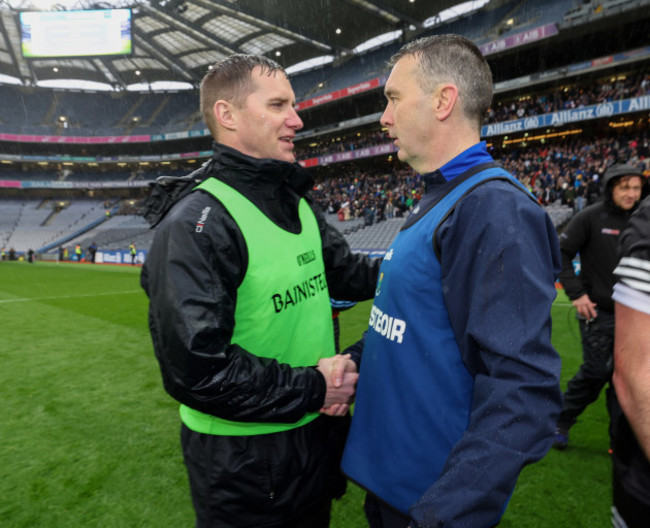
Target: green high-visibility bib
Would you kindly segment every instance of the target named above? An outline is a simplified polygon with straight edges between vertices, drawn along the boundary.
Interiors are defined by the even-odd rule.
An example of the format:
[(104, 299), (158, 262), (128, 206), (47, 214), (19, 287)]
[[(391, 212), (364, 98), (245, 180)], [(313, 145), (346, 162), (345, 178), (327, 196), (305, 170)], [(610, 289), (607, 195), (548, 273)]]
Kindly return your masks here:
[[(333, 356), (335, 352), (329, 294), (326, 281), (320, 233), (316, 219), (305, 199), (300, 199), (299, 216), (302, 228), (299, 234), (291, 233), (277, 226), (246, 198), (228, 185), (214, 178), (209, 178), (197, 187), (212, 194), (224, 205), (239, 227), (245, 240), (248, 254), (248, 265), (245, 277), (237, 292), (234, 329), (231, 342), (260, 357), (272, 358), (295, 367), (314, 366), (320, 358)], [(295, 423), (237, 422), (200, 412), (182, 404), (180, 411), (182, 420), (190, 429), (202, 433), (218, 435), (256, 435), (284, 431), (307, 424), (318, 416), (318, 412), (308, 413)], [(209, 211), (204, 211), (204, 215), (209, 217)]]

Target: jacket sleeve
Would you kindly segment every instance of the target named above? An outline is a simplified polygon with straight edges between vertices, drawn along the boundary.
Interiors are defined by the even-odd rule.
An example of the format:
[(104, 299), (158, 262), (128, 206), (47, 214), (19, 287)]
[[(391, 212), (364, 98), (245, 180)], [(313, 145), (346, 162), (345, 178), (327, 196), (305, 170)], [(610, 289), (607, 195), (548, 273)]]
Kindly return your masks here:
[[(256, 356), (230, 342), (233, 331), (237, 289), (246, 271), (247, 256), (242, 235), (234, 221), (220, 204), (204, 193), (194, 192), (175, 205), (160, 224), (143, 270), (141, 282), (150, 299), (149, 322), (155, 353), (159, 362), (165, 388), (172, 397), (194, 409), (230, 420), (244, 421), (295, 422), (308, 412), (318, 411), (324, 400), (326, 387), (324, 377), (313, 367), (295, 368), (272, 359)], [(207, 206), (211, 209), (204, 225), (198, 230), (196, 224)]]
[(324, 260), (327, 280), (330, 296), (336, 299), (354, 301), (363, 301), (373, 298), (381, 259), (370, 258), (365, 255), (352, 252), (342, 233), (328, 223), (317, 205), (310, 204), (318, 221), (322, 242)]
[(560, 264), (558, 242), (552, 223), (542, 208), (509, 184), (502, 182), (487, 182), (465, 197), (439, 230), (443, 289), (451, 323), (464, 362), (474, 381), (474, 394), (467, 430), (452, 450), (438, 479), (410, 509), (413, 527), (488, 527), (497, 523), (504, 511), (520, 472), (525, 465), (541, 459), (551, 446), (553, 430), (560, 410), (561, 393), (559, 385), (560, 359), (551, 344), (551, 306), (556, 295), (554, 283)]
[(587, 216), (584, 211), (574, 217), (560, 237), (561, 267), (561, 271), (559, 279), (569, 299), (573, 300), (578, 298), (587, 293), (584, 287), (581, 276), (576, 275), (573, 265), (573, 260), (582, 248), (586, 246), (588, 242), (589, 231), (588, 227)]

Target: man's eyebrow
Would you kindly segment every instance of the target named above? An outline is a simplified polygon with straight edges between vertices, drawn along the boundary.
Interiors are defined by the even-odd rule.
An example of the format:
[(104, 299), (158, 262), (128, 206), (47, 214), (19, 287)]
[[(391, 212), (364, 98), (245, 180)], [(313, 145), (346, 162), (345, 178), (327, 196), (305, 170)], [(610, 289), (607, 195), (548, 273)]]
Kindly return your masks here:
[(387, 97), (393, 96), (399, 93), (398, 92), (398, 91), (391, 87), (384, 90), (384, 95)]
[(275, 96), (277, 97), (272, 97), (269, 99), (269, 103), (281, 102), (282, 103), (289, 103), (291, 102), (289, 98), (288, 97), (280, 96)]

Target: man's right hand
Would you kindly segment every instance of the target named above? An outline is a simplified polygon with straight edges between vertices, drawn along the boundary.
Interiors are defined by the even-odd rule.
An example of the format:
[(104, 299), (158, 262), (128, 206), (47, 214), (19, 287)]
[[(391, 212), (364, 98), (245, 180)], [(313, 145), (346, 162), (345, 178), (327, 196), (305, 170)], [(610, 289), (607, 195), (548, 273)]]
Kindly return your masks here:
[(354, 398), (357, 380), (359, 376), (356, 365), (350, 358), (349, 354), (343, 355), (336, 355), (329, 358), (322, 358), (318, 363), (317, 368), (325, 378), (327, 389), (324, 402), (320, 412), (332, 416), (342, 416), (346, 414)]
[(573, 306), (576, 308), (578, 315), (588, 321), (597, 318), (596, 303), (593, 303), (587, 294), (585, 294), (572, 301)]

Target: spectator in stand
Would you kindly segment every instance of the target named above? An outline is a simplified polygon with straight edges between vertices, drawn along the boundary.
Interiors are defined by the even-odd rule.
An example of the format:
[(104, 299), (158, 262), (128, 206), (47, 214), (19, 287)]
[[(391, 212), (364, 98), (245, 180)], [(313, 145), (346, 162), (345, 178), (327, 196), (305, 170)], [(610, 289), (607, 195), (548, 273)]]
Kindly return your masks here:
[(591, 205), (595, 203), (599, 199), (601, 195), (600, 181), (600, 176), (597, 174), (593, 174), (587, 185), (586, 192), (587, 201), (587, 205)]
[(572, 208), (576, 207), (575, 206), (575, 188), (566, 181), (561, 184), (561, 193), (560, 195), (562, 204)]
[(585, 186), (582, 181), (582, 175), (578, 174), (575, 179), (574, 187), (575, 191), (575, 201), (574, 212), (577, 213), (583, 210), (585, 205), (585, 198), (586, 190)]
[[(585, 408), (597, 399), (603, 387), (611, 381), (613, 364), (614, 326), (614, 305), (611, 297), (614, 284), (614, 269), (618, 261), (617, 254), (618, 237), (642, 197), (643, 182), (640, 170), (628, 165), (615, 165), (607, 171), (604, 178), (605, 200), (588, 207), (574, 217), (560, 237), (560, 245), (562, 256), (562, 272), (559, 278), (576, 311), (582, 339), (583, 362), (578, 371), (570, 381), (564, 394), (562, 411), (558, 419), (553, 446), (557, 449), (566, 449), (569, 439), (569, 431)], [(580, 274), (576, 275), (572, 261), (580, 254)]]

